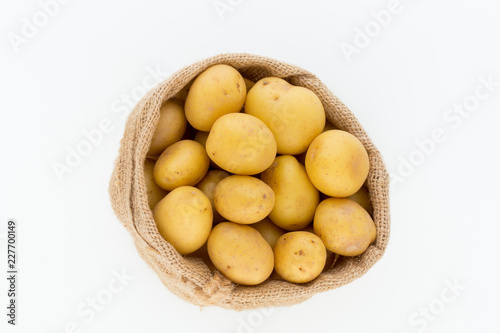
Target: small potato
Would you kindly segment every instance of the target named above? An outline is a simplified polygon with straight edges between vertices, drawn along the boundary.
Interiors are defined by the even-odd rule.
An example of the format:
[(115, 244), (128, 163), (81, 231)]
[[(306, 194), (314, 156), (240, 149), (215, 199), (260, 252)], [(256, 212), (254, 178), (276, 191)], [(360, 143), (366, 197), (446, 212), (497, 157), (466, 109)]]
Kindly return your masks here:
[(153, 215), (160, 233), (164, 239), (174, 246), (177, 251), (182, 254), (189, 254), (201, 248), (208, 238), (212, 227), (212, 208), (209, 199), (197, 188), (189, 186), (182, 186), (174, 190), (158, 203), (154, 209)]
[(277, 157), (271, 166), (261, 174), (261, 180), (271, 187), (275, 195), (275, 204), (269, 215), (269, 217), (275, 224), (284, 229), (294, 231), (302, 229), (310, 223), (313, 219), (316, 208), (319, 202), (319, 193), (308, 178), (305, 168), (297, 161), (295, 157), (288, 155), (283, 155)]
[(206, 150), (210, 159), (223, 169), (231, 173), (243, 175), (252, 175), (260, 173), (269, 167), (272, 163), (276, 155), (276, 142), (270, 130), (262, 121), (255, 117), (242, 113), (234, 113), (222, 116), (216, 121), (211, 130), (206, 143)]
[(259, 179), (249, 176), (234, 175), (223, 179), (217, 184), (214, 194), (214, 201), (216, 209), (219, 213), (229, 221), (244, 224), (250, 224), (255, 223), (265, 218), (273, 208), (275, 201), (275, 196), (271, 188)]
[(288, 232), (279, 238), (274, 248), (275, 266), (276, 271), (285, 281), (296, 283), (305, 283), (313, 280), (322, 272), (325, 266), (326, 258), (326, 250), (324, 245), (320, 238), (313, 233), (302, 231)]
[(187, 97), (185, 105), (185, 111), (188, 122), (197, 130), (208, 132), (216, 120), (223, 115), (230, 113), (237, 113), (242, 109), (246, 95), (246, 88), (244, 79), (237, 70), (228, 65), (221, 64), (210, 67), (197, 77), (190, 88)]
[(277, 143), (277, 152), (280, 154), (296, 155), (306, 151), (313, 139), (321, 133), (325, 125), (325, 112), (322, 104), (319, 98), (310, 90), (306, 88), (292, 85), (282, 79), (274, 77), (269, 77), (261, 80), (256, 83), (248, 93), (245, 105), (245, 113), (252, 115), (260, 119), (269, 127), (275, 138)]
[(330, 198), (323, 201), (319, 204), (315, 214), (313, 227), (315, 234), (319, 236), (324, 243), (327, 249), (335, 253), (346, 256), (356, 256), (362, 254), (376, 238), (376, 228), (372, 219), (365, 209), (355, 202), (349, 199)]
[(371, 216), (372, 212), (372, 206), (370, 197), (368, 189), (366, 185), (363, 185), (358, 192), (348, 197), (348, 199), (350, 199), (356, 202), (362, 206)]
[(214, 223), (219, 223), (223, 221), (226, 221), (215, 208), (214, 199), (214, 195), (215, 189), (218, 183), (225, 178), (229, 176), (227, 172), (220, 170), (210, 170), (206, 175), (196, 186), (199, 189), (208, 197), (212, 205), (213, 212), (214, 218), (213, 216)]
[(165, 102), (160, 109), (160, 118), (153, 136), (147, 156), (157, 157), (169, 146), (182, 138), (186, 130), (187, 122), (184, 112), (183, 103), (176, 99), (170, 99)]
[(156, 163), (154, 169), (154, 181), (162, 188), (170, 191), (181, 186), (194, 186), (204, 177), (208, 170), (209, 166), (209, 159), (204, 148), (198, 142), (190, 140), (182, 140), (170, 146), (161, 154)]
[(186, 101), (187, 97), (189, 91), (191, 86), (192, 86), (194, 80), (192, 80), (177, 93), (174, 97), (184, 102)]
[(271, 248), (275, 248), (274, 247), (277, 241), (282, 235), (286, 233), (286, 231), (275, 224), (267, 217), (261, 221), (250, 226), (254, 228), (262, 235), (266, 241), (270, 244)]
[(168, 192), (164, 190), (157, 185), (154, 180), (153, 173), (155, 161), (148, 159), (146, 159), (144, 167), (144, 176), (148, 199), (148, 204), (151, 210), (155, 207), (156, 204), (168, 194)]
[(248, 92), (255, 84), (256, 83), (248, 79), (244, 78), (245, 83), (247, 92), (248, 94)]
[(331, 130), (321, 134), (315, 138), (308, 149), (306, 156), (305, 165), (309, 178), (316, 188), (327, 195), (333, 197), (347, 197), (357, 192), (365, 182), (369, 171), (369, 160), (367, 151), (359, 140), (353, 135), (347, 132), (339, 130)]
[(207, 243), (207, 247), (210, 258), (216, 268), (229, 279), (234, 282), (243, 285), (256, 285), (266, 280), (272, 274), (274, 263), (273, 251), (270, 246), (257, 230), (249, 226), (244, 226), (229, 222), (223, 222), (214, 227), (210, 235)]

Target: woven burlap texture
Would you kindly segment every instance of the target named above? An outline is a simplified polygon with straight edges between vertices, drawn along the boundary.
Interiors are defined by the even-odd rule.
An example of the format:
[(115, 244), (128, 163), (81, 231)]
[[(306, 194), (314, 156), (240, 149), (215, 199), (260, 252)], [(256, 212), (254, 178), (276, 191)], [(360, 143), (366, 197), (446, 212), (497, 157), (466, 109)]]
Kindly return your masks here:
[[(218, 306), (229, 309), (240, 310), (274, 306), (292, 305), (303, 301), (315, 294), (337, 288), (347, 284), (360, 277), (382, 257), (389, 239), (390, 225), (388, 190), (389, 177), (380, 154), (356, 118), (344, 104), (314, 75), (298, 67), (265, 57), (247, 54), (221, 54), (199, 62), (182, 69), (147, 93), (132, 111), (126, 123), (118, 158), (111, 178), (109, 191), (112, 205), (116, 215), (131, 234), (140, 255), (151, 267), (170, 291), (190, 303), (201, 306)], [(277, 280), (269, 280), (257, 286), (242, 286), (234, 284), (218, 272), (212, 273), (200, 258), (182, 256), (167, 242), (160, 236), (148, 204), (143, 168), (149, 146), (159, 118), (159, 111), (161, 104), (172, 97), (200, 73), (215, 64), (226, 64), (234, 67), (245, 77), (254, 81), (267, 77), (280, 77), (295, 85), (306, 87), (314, 92), (322, 102), (328, 119), (338, 127), (355, 135), (363, 144), (368, 152), (370, 161), (370, 169), (367, 182), (373, 206), (373, 216), (377, 229), (377, 240), (360, 257), (340, 257), (335, 266), (311, 282), (304, 284), (295, 284)]]

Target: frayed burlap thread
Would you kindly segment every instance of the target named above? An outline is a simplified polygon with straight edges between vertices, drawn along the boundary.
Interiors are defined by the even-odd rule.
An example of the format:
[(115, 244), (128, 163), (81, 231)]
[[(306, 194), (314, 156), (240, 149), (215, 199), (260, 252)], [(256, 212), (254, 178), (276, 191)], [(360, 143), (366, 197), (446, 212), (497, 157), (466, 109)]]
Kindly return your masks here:
[[(147, 93), (130, 114), (125, 127), (118, 158), (111, 178), (109, 190), (112, 206), (118, 218), (130, 232), (140, 255), (158, 275), (161, 280), (170, 291), (187, 301), (200, 306), (218, 306), (229, 309), (240, 310), (274, 306), (292, 305), (303, 301), (315, 294), (337, 288), (349, 283), (366, 273), (382, 256), (388, 243), (390, 228), (389, 203), (388, 193), (389, 185), (389, 177), (380, 154), (356, 118), (342, 102), (314, 75), (300, 68), (265, 57), (247, 54), (222, 54), (204, 60), (182, 69)], [(257, 286), (242, 286), (234, 284), (218, 272), (213, 273), (199, 258), (182, 256), (167, 242), (160, 236), (148, 205), (143, 169), (148, 149), (159, 118), (159, 109), (162, 104), (177, 93), (195, 77), (209, 67), (216, 64), (226, 64), (234, 67), (245, 77), (254, 81), (271, 76), (283, 78), (292, 84), (305, 87), (316, 93), (324, 105), (326, 117), (338, 127), (353, 134), (363, 143), (369, 154), (370, 168), (367, 184), (373, 206), (373, 215), (377, 230), (377, 240), (360, 257), (340, 257), (336, 264), (313, 281), (305, 284), (295, 284), (277, 280), (269, 280)]]

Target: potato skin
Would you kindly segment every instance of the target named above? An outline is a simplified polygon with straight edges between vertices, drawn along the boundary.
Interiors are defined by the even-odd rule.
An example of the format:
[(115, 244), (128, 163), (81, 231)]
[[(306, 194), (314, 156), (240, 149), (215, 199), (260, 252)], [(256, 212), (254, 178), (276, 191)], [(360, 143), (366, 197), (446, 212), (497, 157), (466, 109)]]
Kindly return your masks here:
[(323, 131), (325, 124), (325, 112), (322, 104), (319, 98), (309, 89), (302, 87), (294, 86), (282, 79), (274, 77), (269, 77), (258, 81), (250, 90), (248, 93), (245, 105), (245, 113), (255, 116), (263, 121), (270, 129), (276, 139), (277, 145), (277, 153), (282, 154), (296, 155), (305, 151), (314, 138)]
[(255, 117), (242, 113), (234, 113), (222, 116), (215, 122), (208, 136), (206, 143), (206, 150), (210, 159), (223, 169), (231, 173), (242, 175), (252, 175), (260, 173), (269, 167), (272, 163), (276, 155), (276, 142), (270, 130), (262, 121)]
[(229, 176), (227, 172), (220, 170), (210, 170), (206, 175), (196, 186), (196, 188), (200, 189), (209, 199), (211, 203), (213, 212), (213, 217), (214, 223), (219, 223), (227, 220), (222, 217), (215, 207), (214, 198), (215, 189), (218, 183), (225, 178)]
[(209, 200), (204, 193), (195, 187), (187, 186), (183, 186), (175, 189), (171, 192), (155, 206), (153, 213), (159, 231), (163, 238), (174, 246), (179, 253), (184, 254), (189, 254), (201, 248), (208, 238), (212, 227), (212, 208)]
[(237, 113), (242, 109), (246, 96), (246, 86), (243, 78), (238, 71), (230, 66), (222, 64), (218, 64), (211, 67), (200, 74), (194, 81), (189, 90), (186, 100), (185, 107), (185, 111), (188, 122), (197, 130), (208, 132), (216, 120), (223, 115), (230, 113)]
[(327, 249), (335, 253), (346, 256), (356, 256), (362, 254), (376, 238), (376, 227), (371, 217), (364, 208), (357, 203), (349, 199), (335, 198), (330, 198), (323, 201), (318, 205), (314, 219), (313, 227), (315, 234), (319, 236), (324, 243)]
[(250, 224), (255, 223), (265, 218), (273, 208), (275, 201), (275, 196), (271, 188), (259, 179), (249, 176), (234, 175), (225, 178), (218, 183), (215, 189), (214, 196), (214, 203), (218, 212), (229, 221), (242, 224)]
[(215, 267), (230, 280), (241, 285), (255, 285), (264, 281), (271, 275), (274, 265), (274, 259), (273, 252), (270, 246), (257, 230), (251, 227), (229, 222), (223, 222), (214, 227), (210, 235), (207, 243), (207, 247), (210, 258)]
[(155, 161), (150, 159), (146, 159), (144, 167), (144, 176), (147, 193), (148, 199), (148, 204), (151, 210), (156, 206), (156, 204), (168, 194), (168, 192), (161, 188), (156, 184), (154, 180), (153, 173)]
[(359, 140), (354, 136), (347, 132), (339, 130), (330, 130), (323, 133), (316, 137), (307, 150), (305, 165), (308, 176), (316, 188), (325, 194), (332, 197), (347, 197), (357, 192), (365, 182), (369, 171), (369, 159), (367, 151)]
[(275, 269), (279, 276), (288, 282), (301, 283), (305, 283), (311, 281), (317, 277), (324, 269), (327, 255), (325, 246), (319, 237), (312, 233), (303, 231), (288, 232), (279, 238), (274, 248), (275, 264)]
[(193, 186), (199, 182), (204, 177), (208, 170), (210, 161), (203, 146), (196, 141), (188, 140), (182, 140), (170, 146), (161, 154), (156, 163), (154, 169), (154, 181), (162, 188), (170, 191), (181, 186)]
[[(334, 266), (339, 256), (339, 255), (334, 253), (327, 249), (326, 250), (327, 254), (326, 258), (325, 267), (324, 266), (323, 272), (327, 271)], [(308, 226), (301, 230), (302, 231), (309, 232), (314, 234), (314, 232), (313, 223), (312, 223), (308, 225)]]
[(186, 130), (187, 122), (184, 112), (183, 103), (177, 99), (169, 99), (160, 107), (160, 117), (150, 145), (149, 150), (147, 155), (151, 157), (157, 157), (169, 146), (178, 141), (182, 138)]
[(299, 163), (295, 157), (288, 155), (283, 155), (277, 157), (271, 166), (261, 174), (261, 180), (270, 186), (274, 193), (276, 198), (274, 207), (268, 216), (275, 224), (284, 229), (294, 231), (302, 229), (310, 223), (313, 219), (316, 208), (319, 202), (319, 192), (310, 181), (307, 175), (305, 168)]
[(269, 244), (273, 249), (278, 239), (287, 231), (279, 227), (275, 224), (267, 217), (261, 221), (257, 223), (251, 225), (251, 227), (255, 228), (263, 237)]

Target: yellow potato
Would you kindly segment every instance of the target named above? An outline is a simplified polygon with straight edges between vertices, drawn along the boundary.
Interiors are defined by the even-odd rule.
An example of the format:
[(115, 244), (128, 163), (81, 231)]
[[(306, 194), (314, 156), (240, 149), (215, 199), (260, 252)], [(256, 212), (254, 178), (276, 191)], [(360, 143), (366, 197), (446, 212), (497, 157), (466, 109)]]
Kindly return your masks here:
[(271, 274), (273, 270), (274, 262), (273, 252), (270, 246), (257, 230), (249, 226), (244, 226), (229, 222), (223, 222), (214, 227), (210, 235), (207, 243), (207, 247), (210, 258), (217, 269), (229, 279), (234, 282), (243, 285), (256, 285), (266, 280)]
[(154, 169), (154, 181), (162, 188), (170, 191), (181, 186), (193, 186), (199, 182), (204, 177), (208, 170), (209, 166), (209, 159), (204, 148), (198, 142), (190, 140), (182, 140), (170, 146), (161, 154), (156, 163)]
[(148, 204), (151, 210), (154, 208), (156, 204), (168, 194), (168, 192), (164, 190), (157, 185), (154, 180), (153, 173), (155, 161), (148, 159), (146, 159), (144, 167), (144, 176), (148, 199)]
[(201, 248), (208, 238), (212, 227), (212, 208), (209, 199), (197, 188), (189, 186), (182, 186), (174, 190), (158, 203), (154, 209), (153, 215), (160, 233), (164, 239), (174, 246), (177, 251), (182, 254), (189, 254)]
[(306, 151), (313, 139), (321, 133), (325, 125), (325, 112), (322, 104), (319, 98), (309, 89), (302, 87), (294, 86), (282, 79), (274, 77), (270, 77), (261, 80), (256, 83), (248, 93), (245, 105), (245, 113), (255, 116), (260, 119), (270, 128), (277, 142), (277, 152), (280, 154), (296, 155)]
[(356, 256), (362, 254), (376, 238), (376, 228), (372, 219), (365, 209), (355, 202), (349, 199), (331, 198), (323, 201), (319, 204), (315, 214), (313, 227), (315, 234), (319, 236), (324, 243), (327, 249), (335, 253), (346, 256)]
[(220, 117), (226, 114), (239, 112), (242, 108), (246, 97), (246, 88), (244, 79), (237, 70), (227, 65), (219, 64), (211, 67), (206, 70), (197, 77), (190, 88), (187, 97), (185, 105), (185, 111), (188, 122), (197, 130), (208, 132), (216, 120)]
[(286, 281), (297, 283), (305, 283), (313, 280), (322, 272), (325, 266), (326, 258), (326, 250), (324, 245), (320, 238), (313, 233), (302, 231), (288, 232), (279, 238), (274, 248), (275, 268), (276, 272)]
[(268, 216), (275, 224), (284, 229), (294, 231), (302, 229), (310, 223), (313, 219), (315, 210), (319, 202), (319, 192), (310, 181), (304, 168), (293, 156), (287, 155), (283, 155), (277, 157), (271, 166), (261, 174), (261, 180), (270, 186), (274, 193), (276, 198), (274, 208)]
[(223, 179), (217, 184), (214, 194), (214, 201), (216, 209), (219, 213), (229, 221), (244, 224), (250, 224), (255, 223), (265, 218), (273, 208), (275, 201), (275, 196), (271, 188), (259, 179), (249, 176), (234, 175)]
[(260, 173), (269, 167), (273, 162), (276, 155), (276, 142), (270, 130), (262, 121), (255, 117), (242, 113), (226, 114), (219, 118), (215, 123), (211, 130), (206, 143), (206, 150), (210, 159), (223, 169), (229, 172), (242, 175), (252, 175)]
[(370, 197), (368, 189), (366, 185), (363, 185), (356, 193), (348, 197), (348, 199), (350, 199), (356, 202), (362, 206), (371, 216), (372, 212), (372, 206)]
[(248, 79), (244, 78), (245, 83), (247, 92), (248, 94), (248, 92), (255, 84), (256, 83)]
[(160, 109), (160, 117), (149, 148), (148, 155), (154, 157), (158, 156), (169, 146), (182, 138), (186, 130), (187, 121), (185, 116), (182, 102), (176, 99), (170, 99), (165, 102)]
[(369, 169), (369, 161), (368, 154), (361, 142), (354, 136), (347, 132), (339, 130), (331, 130), (321, 134), (313, 141), (308, 149), (306, 157), (305, 165), (309, 178), (316, 188), (327, 195), (333, 197), (347, 197), (357, 192), (364, 183), (367, 177)]
[(264, 218), (263, 220), (250, 226), (254, 228), (262, 235), (266, 241), (270, 244), (271, 248), (275, 248), (274, 247), (277, 241), (286, 231), (275, 224), (268, 218)]
[(214, 218), (213, 216), (214, 223), (218, 223), (224, 221), (226, 221), (215, 208), (214, 199), (214, 195), (215, 189), (218, 183), (223, 179), (229, 176), (227, 172), (220, 170), (210, 170), (206, 175), (196, 186), (199, 189), (208, 197), (212, 205), (213, 212)]

